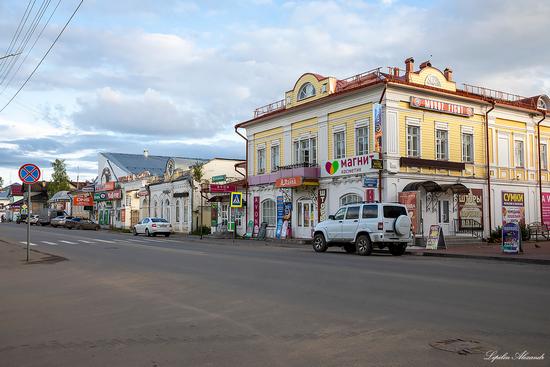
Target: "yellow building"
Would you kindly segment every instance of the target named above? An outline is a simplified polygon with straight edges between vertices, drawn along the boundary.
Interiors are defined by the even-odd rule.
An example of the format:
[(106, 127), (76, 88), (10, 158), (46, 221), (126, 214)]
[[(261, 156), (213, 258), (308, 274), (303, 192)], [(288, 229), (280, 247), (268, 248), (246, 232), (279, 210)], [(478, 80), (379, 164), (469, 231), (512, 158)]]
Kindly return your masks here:
[[(405, 60), (405, 70), (395, 67), (379, 68), (341, 80), (309, 73), (302, 75), (282, 100), (256, 109), (252, 119), (238, 124), (235, 129), (246, 128), (248, 164), (248, 210), (257, 230), (262, 222), (267, 223), (268, 236), (288, 235), (300, 238), (310, 238), (313, 226), (346, 203), (361, 201), (401, 201), (409, 206), (417, 236), (425, 235), (432, 224), (439, 224), (447, 235), (487, 235), (489, 229), (508, 221), (540, 222), (542, 206), (550, 179), (548, 171), (548, 141), (550, 137), (550, 127), (546, 127), (544, 119), (550, 100), (545, 94), (529, 98), (469, 85), (456, 86), (451, 68), (441, 71), (425, 61), (416, 68), (413, 58)], [(542, 190), (539, 190), (539, 122), (540, 126), (540, 174)], [(382, 171), (371, 165), (376, 165), (382, 163)]]

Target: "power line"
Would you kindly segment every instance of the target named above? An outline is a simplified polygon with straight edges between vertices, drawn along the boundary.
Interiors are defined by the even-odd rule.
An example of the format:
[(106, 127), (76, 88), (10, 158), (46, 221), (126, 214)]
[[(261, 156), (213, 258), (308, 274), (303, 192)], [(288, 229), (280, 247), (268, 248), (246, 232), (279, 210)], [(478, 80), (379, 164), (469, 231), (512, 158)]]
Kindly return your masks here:
[(4, 111), (4, 110), (16, 97), (28, 82), (37, 70), (59, 39), (83, 3), (84, 0), (81, 0), (76, 8), (68, 20), (63, 27), (58, 35), (32, 72), (17, 91), (1, 110), (0, 108), (0, 113)]
[[(7, 51), (6, 50), (6, 54), (9, 54), (12, 50), (13, 47), (19, 38), (19, 36), (22, 30), (25, 25), (30, 14), (31, 13), (34, 6), (36, 0), (33, 0), (29, 11), (29, 6), (31, 5), (30, 1), (16, 30), (16, 31), (13, 36)], [(3, 62), (0, 66), (0, 73), (4, 68), (5, 62)]]

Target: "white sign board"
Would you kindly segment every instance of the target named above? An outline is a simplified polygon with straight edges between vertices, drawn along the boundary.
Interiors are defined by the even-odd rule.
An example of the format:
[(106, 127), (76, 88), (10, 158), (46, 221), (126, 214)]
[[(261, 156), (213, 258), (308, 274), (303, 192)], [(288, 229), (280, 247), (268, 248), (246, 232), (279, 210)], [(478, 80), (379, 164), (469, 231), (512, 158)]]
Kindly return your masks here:
[(379, 170), (372, 169), (372, 159), (379, 159), (379, 152), (373, 152), (365, 155), (348, 157), (321, 162), (320, 177), (334, 177), (347, 175), (362, 174), (376, 172)]

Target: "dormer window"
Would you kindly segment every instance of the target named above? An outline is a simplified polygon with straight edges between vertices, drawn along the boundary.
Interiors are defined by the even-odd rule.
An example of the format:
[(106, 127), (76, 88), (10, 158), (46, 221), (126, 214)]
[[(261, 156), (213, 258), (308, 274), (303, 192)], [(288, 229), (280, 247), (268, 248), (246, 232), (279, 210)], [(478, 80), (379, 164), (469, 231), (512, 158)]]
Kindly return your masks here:
[(547, 106), (545, 101), (541, 98), (538, 99), (537, 108), (540, 109), (547, 110)]
[(430, 86), (437, 87), (441, 87), (440, 81), (439, 80), (435, 75), (431, 74), (427, 76), (425, 80), (425, 85)]
[(312, 84), (308, 82), (303, 85), (299, 90), (297, 100), (301, 100), (314, 96), (316, 93), (315, 88)]

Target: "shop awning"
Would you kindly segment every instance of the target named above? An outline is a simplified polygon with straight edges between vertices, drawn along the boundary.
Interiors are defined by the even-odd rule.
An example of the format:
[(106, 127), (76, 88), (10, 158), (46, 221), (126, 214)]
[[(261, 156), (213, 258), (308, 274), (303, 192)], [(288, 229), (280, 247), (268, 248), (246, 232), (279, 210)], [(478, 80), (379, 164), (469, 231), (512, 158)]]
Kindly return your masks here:
[(422, 189), (423, 187), (426, 192), (437, 192), (442, 191), (441, 186), (435, 182), (433, 181), (420, 181), (418, 182), (413, 182), (406, 185), (402, 191), (404, 192), (409, 191), (418, 191), (421, 187)]
[(471, 191), (466, 186), (460, 183), (455, 183), (453, 184), (445, 184), (441, 185), (441, 191), (445, 192), (449, 190), (456, 194), (467, 194)]
[(215, 195), (208, 199), (207, 202), (220, 202), (225, 201), (229, 202), (230, 200), (230, 195), (228, 192), (227, 194)]

